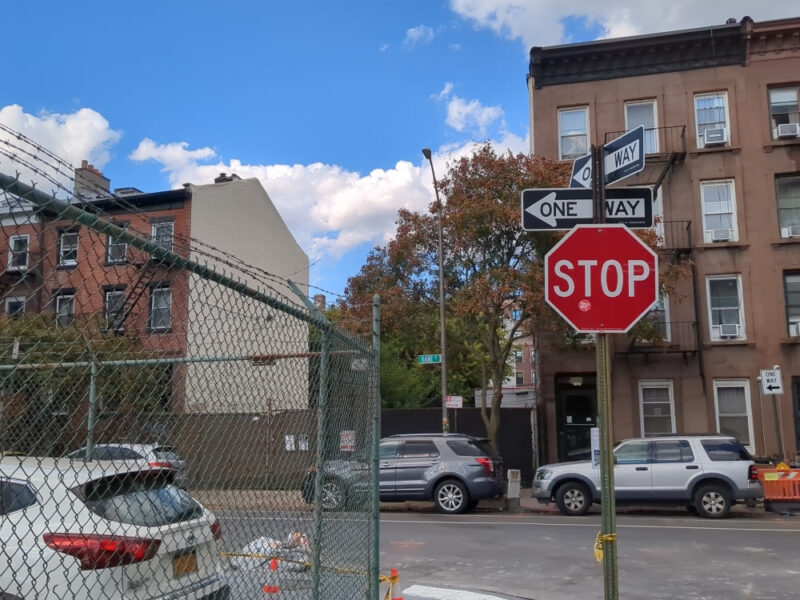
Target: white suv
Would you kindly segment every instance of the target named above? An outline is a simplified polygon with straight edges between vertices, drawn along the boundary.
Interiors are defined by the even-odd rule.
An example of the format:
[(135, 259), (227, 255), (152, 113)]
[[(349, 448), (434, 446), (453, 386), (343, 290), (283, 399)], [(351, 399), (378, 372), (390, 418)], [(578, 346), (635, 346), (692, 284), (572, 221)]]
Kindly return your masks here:
[[(753, 500), (763, 496), (756, 466), (746, 449), (734, 438), (722, 435), (670, 435), (666, 436), (624, 440), (614, 448), (614, 472), (616, 500), (618, 504), (641, 504), (686, 505), (688, 509), (708, 518), (720, 518), (726, 516), (737, 500)], [(544, 504), (554, 500), (560, 512), (565, 515), (584, 515), (593, 502), (600, 502), (600, 470), (589, 461), (545, 465), (537, 469), (534, 480), (533, 496)]]

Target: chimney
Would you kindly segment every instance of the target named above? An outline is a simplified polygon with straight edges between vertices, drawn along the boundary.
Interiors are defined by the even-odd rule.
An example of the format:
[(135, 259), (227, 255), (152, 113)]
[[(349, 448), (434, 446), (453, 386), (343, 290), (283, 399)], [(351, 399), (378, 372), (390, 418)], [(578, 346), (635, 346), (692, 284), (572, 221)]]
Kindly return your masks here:
[(323, 294), (317, 294), (313, 296), (313, 303), (316, 308), (321, 311), (324, 311), (326, 306), (326, 296)]
[(104, 176), (102, 172), (97, 169), (86, 160), (82, 160), (81, 167), (75, 169), (73, 193), (77, 199), (89, 200), (108, 196), (110, 188), (110, 180)]
[(229, 176), (224, 172), (214, 179), (214, 183), (216, 184), (233, 181), (242, 179), (234, 173)]

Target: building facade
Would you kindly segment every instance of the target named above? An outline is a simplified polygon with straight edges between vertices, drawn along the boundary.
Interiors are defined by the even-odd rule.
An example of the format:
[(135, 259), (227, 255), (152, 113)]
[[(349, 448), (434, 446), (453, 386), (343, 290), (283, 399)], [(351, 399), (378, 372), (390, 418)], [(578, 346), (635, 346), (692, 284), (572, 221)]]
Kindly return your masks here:
[[(795, 459), (800, 442), (800, 93), (800, 18), (757, 23), (747, 17), (717, 26), (644, 36), (532, 49), (528, 81), (531, 121), (531, 152), (569, 161), (633, 128), (644, 125), (646, 168), (615, 186), (652, 186), (655, 191), (654, 213), (662, 266), (680, 274), (648, 318), (656, 333), (646, 340), (629, 335), (612, 335), (612, 404), (615, 439), (668, 432), (689, 433), (723, 432), (737, 436), (756, 456)], [(590, 428), (597, 422), (594, 352), (563, 353), (541, 340), (539, 388), (546, 458), (564, 460), (588, 456)], [(784, 395), (764, 395), (758, 380), (761, 369), (781, 367)], [(582, 339), (584, 349), (592, 347), (590, 336)]]

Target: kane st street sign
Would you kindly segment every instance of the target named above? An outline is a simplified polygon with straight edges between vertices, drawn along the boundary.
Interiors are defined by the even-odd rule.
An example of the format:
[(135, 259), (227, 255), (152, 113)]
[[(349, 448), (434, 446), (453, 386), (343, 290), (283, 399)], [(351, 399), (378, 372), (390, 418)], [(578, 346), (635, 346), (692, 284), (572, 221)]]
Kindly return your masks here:
[[(554, 189), (529, 189), (522, 192), (522, 228), (530, 231), (547, 230), (567, 230), (579, 224), (589, 224), (593, 222), (594, 206), (591, 189), (563, 188)], [(652, 193), (651, 188), (612, 188), (606, 190), (606, 223), (621, 223), (633, 228), (648, 228), (653, 226)]]
[(429, 354), (425, 355), (417, 355), (417, 364), (441, 364), (441, 354)]
[(658, 300), (658, 259), (656, 253), (623, 224), (603, 224), (598, 225), (578, 225), (562, 238), (545, 257), (545, 298), (548, 304), (577, 331), (583, 333), (626, 333)]
[[(640, 126), (607, 143), (603, 146), (605, 179), (605, 184), (610, 184), (642, 171), (644, 167), (644, 153), (643, 149), (644, 137), (644, 126)], [(570, 188), (591, 188), (592, 172), (591, 155), (586, 155), (574, 160), (572, 174), (570, 181)]]

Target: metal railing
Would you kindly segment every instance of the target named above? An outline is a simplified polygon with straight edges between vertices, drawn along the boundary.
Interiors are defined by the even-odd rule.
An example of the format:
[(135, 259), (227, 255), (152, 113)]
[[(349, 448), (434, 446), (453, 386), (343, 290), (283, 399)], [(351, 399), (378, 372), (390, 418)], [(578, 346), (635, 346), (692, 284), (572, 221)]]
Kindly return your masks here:
[(630, 342), (624, 353), (684, 353), (697, 351), (697, 321), (659, 321), (651, 320), (646, 317), (634, 327), (629, 335)]
[[(686, 150), (685, 125), (677, 125), (673, 126), (669, 126), (649, 128), (645, 128), (645, 139), (644, 144), (646, 156), (650, 157), (650, 160), (658, 160), (654, 157), (660, 157), (667, 158), (673, 155), (680, 157), (685, 156)], [(604, 144), (626, 133), (628, 130), (605, 132)]]
[(692, 247), (691, 228), (691, 221), (663, 221), (656, 225), (656, 230), (659, 235), (659, 247), (665, 250), (676, 251), (690, 251)]

